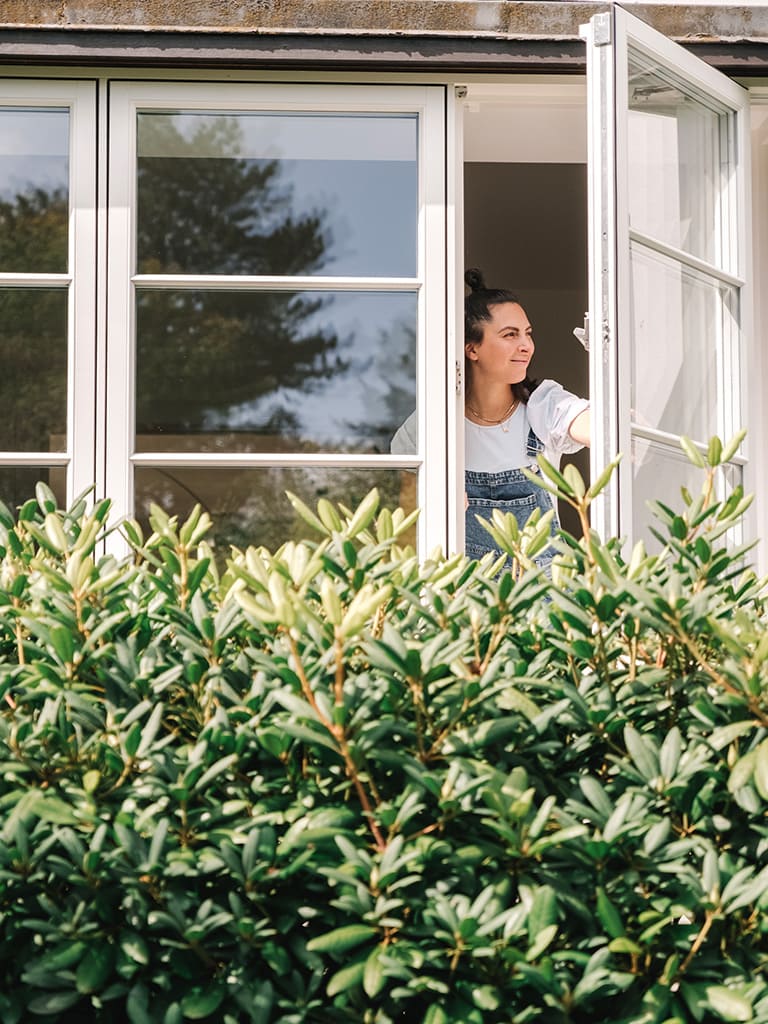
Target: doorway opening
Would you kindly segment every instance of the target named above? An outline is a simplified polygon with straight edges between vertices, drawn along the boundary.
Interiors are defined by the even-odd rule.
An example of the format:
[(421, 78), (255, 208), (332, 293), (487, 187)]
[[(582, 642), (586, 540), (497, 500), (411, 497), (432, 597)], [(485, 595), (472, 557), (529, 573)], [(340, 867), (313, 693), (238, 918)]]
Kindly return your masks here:
[[(536, 348), (530, 374), (537, 379), (552, 378), (577, 395), (588, 396), (588, 355), (572, 331), (582, 327), (588, 303), (587, 245), (587, 132), (586, 81), (580, 76), (522, 80), (510, 85), (470, 84), (464, 106), (464, 266), (481, 268), (489, 288), (506, 288), (518, 295), (533, 327)], [(586, 481), (589, 474), (589, 451), (585, 449), (562, 460), (574, 463)], [(578, 536), (579, 524), (570, 507), (560, 508), (562, 526)]]

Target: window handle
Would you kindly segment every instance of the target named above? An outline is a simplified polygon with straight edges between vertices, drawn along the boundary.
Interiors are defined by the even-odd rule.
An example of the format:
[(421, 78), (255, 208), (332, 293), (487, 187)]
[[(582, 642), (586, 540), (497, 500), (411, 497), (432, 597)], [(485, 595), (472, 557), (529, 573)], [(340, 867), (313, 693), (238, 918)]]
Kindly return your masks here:
[(575, 328), (573, 334), (588, 353), (590, 345), (589, 330), (589, 314), (585, 312), (584, 319), (584, 326)]

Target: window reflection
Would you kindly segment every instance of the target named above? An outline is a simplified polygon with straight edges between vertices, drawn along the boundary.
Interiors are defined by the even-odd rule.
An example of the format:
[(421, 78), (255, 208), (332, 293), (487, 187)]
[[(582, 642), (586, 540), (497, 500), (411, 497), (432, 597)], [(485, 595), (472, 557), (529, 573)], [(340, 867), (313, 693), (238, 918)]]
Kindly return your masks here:
[[(635, 436), (632, 441), (633, 509), (633, 540), (642, 539), (650, 551), (659, 551), (660, 544), (650, 531), (659, 529), (659, 524), (649, 504), (649, 496), (675, 510), (683, 508), (681, 492), (684, 487), (695, 497), (699, 493), (704, 482), (704, 472), (692, 465), (682, 450), (670, 448), (641, 437)], [(715, 475), (717, 494), (727, 494), (742, 482), (742, 470), (738, 467), (730, 465), (719, 468)]]
[(59, 508), (66, 508), (66, 469), (62, 467), (40, 467), (0, 466), (0, 498), (13, 513), (25, 502), (34, 496), (36, 484), (41, 481), (47, 484), (53, 492)]
[(633, 245), (631, 249), (632, 265), (632, 344), (633, 348), (632, 405), (634, 420), (670, 433), (683, 434), (705, 441), (718, 430), (718, 368), (732, 322), (738, 314), (737, 295), (734, 289), (660, 255)]
[[(223, 556), (229, 555), (229, 546), (263, 545), (273, 551), (288, 540), (321, 539), (296, 513), (285, 495), (287, 490), (297, 494), (313, 509), (321, 496), (334, 503), (340, 502), (353, 509), (373, 487), (378, 487), (382, 506), (393, 508), (402, 505), (409, 513), (415, 506), (415, 473), (405, 481), (399, 471), (302, 466), (298, 467), (228, 468), (138, 468), (135, 473), (136, 515), (145, 531), (150, 532), (148, 521), (151, 502), (160, 505), (168, 514), (186, 518), (198, 502), (213, 518), (213, 532), (210, 538)], [(404, 538), (415, 544), (415, 530), (410, 538)]]
[(287, 275), (415, 276), (416, 268), (417, 190), (416, 115), (380, 114), (266, 113), (215, 114), (146, 112), (138, 114), (138, 268), (140, 273)]
[(722, 260), (720, 229), (720, 189), (722, 124), (726, 115), (706, 105), (676, 82), (669, 73), (655, 67), (643, 57), (636, 55), (630, 61), (628, 134), (629, 200), (631, 226), (646, 234), (715, 264)]
[(69, 174), (68, 135), (69, 114), (67, 110), (19, 109), (0, 109), (0, 272), (61, 273), (67, 270), (68, 181)]
[(36, 288), (0, 288), (0, 347), (3, 362), (0, 377), (0, 451), (64, 451), (66, 447), (67, 383), (67, 291)]
[(388, 452), (391, 435), (416, 404), (416, 293), (332, 292), (229, 292), (225, 291), (140, 291), (137, 308), (136, 448), (140, 451), (279, 451)]

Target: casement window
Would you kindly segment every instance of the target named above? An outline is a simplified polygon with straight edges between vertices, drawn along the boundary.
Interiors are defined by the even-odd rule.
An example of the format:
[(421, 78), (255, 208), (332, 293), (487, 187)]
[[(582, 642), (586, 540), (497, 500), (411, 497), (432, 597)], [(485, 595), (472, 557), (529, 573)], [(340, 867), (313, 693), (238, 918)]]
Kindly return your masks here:
[[(124, 71), (71, 78), (0, 77), (0, 346), (4, 356), (0, 496), (11, 505), (29, 496), (35, 479), (46, 479), (64, 502), (91, 484), (114, 500), (116, 513), (146, 520), (151, 501), (182, 517), (199, 501), (215, 518), (217, 545), (279, 542), (304, 530), (283, 492), (292, 490), (313, 507), (320, 497), (352, 506), (375, 484), (387, 505), (420, 506), (419, 550), (457, 550), (463, 543), (462, 303), (464, 265), (482, 265), (490, 284), (518, 291), (538, 332), (537, 376), (553, 376), (592, 399), (595, 436), (588, 467), (593, 477), (621, 450), (623, 467), (593, 514), (600, 530), (632, 537), (647, 534), (647, 498), (675, 502), (680, 485), (691, 482), (677, 442), (684, 434), (705, 450), (710, 436), (754, 426), (761, 404), (751, 375), (749, 267), (748, 92), (618, 9), (593, 20), (586, 30), (587, 76), (486, 76), (358, 76), (355, 81), (262, 81), (207, 72), (145, 76)], [(723, 483), (760, 484), (751, 432), (723, 476)], [(414, 455), (390, 455), (390, 435), (415, 407), (420, 433)], [(589, 357), (570, 334), (589, 314)]]
[(2, 82), (0, 108), (0, 434), (0, 498), (11, 506), (33, 495), (36, 480), (49, 482), (61, 501), (93, 483), (96, 291), (96, 191), (93, 137), (93, 84), (37, 81)]
[[(596, 423), (592, 457), (593, 472), (599, 471), (619, 450), (625, 454), (620, 472), (597, 512), (598, 526), (607, 533), (642, 537), (648, 523), (647, 500), (651, 497), (679, 507), (681, 485), (697, 493), (701, 481), (679, 448), (679, 436), (686, 435), (705, 453), (711, 435), (728, 439), (749, 422), (745, 383), (750, 322), (748, 213), (749, 193), (749, 108), (747, 91), (617, 7), (610, 15), (597, 15), (587, 31), (589, 92), (591, 391)], [(759, 439), (751, 435), (723, 472), (720, 486), (752, 485), (748, 455)]]
[[(0, 151), (4, 228), (0, 325), (7, 394), (0, 492), (10, 505), (29, 497), (36, 479), (46, 479), (63, 502), (91, 483), (114, 500), (116, 512), (146, 522), (152, 501), (183, 517), (199, 502), (214, 517), (219, 546), (256, 542), (274, 545), (303, 529), (284, 493), (292, 490), (313, 507), (320, 497), (353, 506), (375, 485), (387, 505), (423, 508), (421, 546), (444, 545), (447, 524), (445, 87), (413, 87), (113, 82), (98, 95), (94, 83), (7, 83), (2, 93)], [(389, 441), (398, 426), (417, 405), (423, 426), (418, 451), (404, 460), (389, 454)], [(97, 153), (107, 138), (106, 165), (96, 198)]]
[[(445, 374), (428, 372), (445, 361), (444, 89), (419, 88), (119, 82), (110, 89), (111, 134), (110, 139), (106, 492), (145, 520), (151, 501), (182, 514), (198, 501), (213, 514), (221, 544), (259, 542), (274, 546), (293, 534), (295, 514), (283, 494), (291, 490), (313, 507), (320, 497), (354, 506), (375, 485), (388, 505), (422, 506), (426, 542), (442, 543), (446, 523)], [(389, 452), (389, 438), (418, 402), (431, 429), (407, 473)]]

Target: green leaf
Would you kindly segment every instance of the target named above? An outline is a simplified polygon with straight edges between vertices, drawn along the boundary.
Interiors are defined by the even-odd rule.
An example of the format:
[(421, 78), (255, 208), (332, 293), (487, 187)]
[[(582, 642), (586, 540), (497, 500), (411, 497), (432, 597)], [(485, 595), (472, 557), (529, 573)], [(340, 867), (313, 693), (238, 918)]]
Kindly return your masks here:
[(56, 512), (57, 507), (56, 497), (50, 487), (42, 481), (38, 481), (35, 486), (35, 496), (40, 509), (44, 514)]
[(706, 462), (703, 455), (695, 444), (687, 436), (680, 436), (680, 443), (681, 447), (687, 456), (690, 462), (695, 466), (702, 469), (706, 469)]
[(541, 931), (556, 921), (557, 913), (557, 900), (555, 890), (550, 886), (546, 885), (538, 888), (535, 892), (528, 918), (528, 928), (530, 940), (534, 940)]
[(768, 740), (764, 740), (757, 748), (754, 763), (754, 782), (757, 789), (763, 799), (768, 801)]
[(615, 938), (608, 945), (609, 950), (614, 953), (625, 954), (633, 954), (638, 955), (643, 952), (642, 947), (627, 937), (623, 935)]
[(723, 448), (720, 458), (722, 463), (727, 463), (732, 459), (745, 437), (747, 433), (746, 429), (740, 429)]
[(371, 998), (375, 998), (380, 992), (384, 986), (385, 976), (382, 961), (383, 948), (377, 946), (371, 953), (365, 963), (363, 977), (363, 988), (366, 994)]
[(375, 515), (379, 504), (379, 494), (378, 489), (374, 487), (362, 500), (355, 511), (347, 527), (347, 533), (349, 537), (353, 537), (357, 535), (369, 526)]
[(585, 484), (583, 479), (577, 468), (571, 463), (567, 463), (564, 468), (563, 475), (567, 482), (571, 491), (576, 498), (580, 499), (584, 497), (586, 490)]
[(707, 454), (707, 461), (710, 467), (717, 467), (721, 461), (723, 448), (721, 440), (716, 436), (714, 436), (710, 439)]
[(135, 757), (141, 742), (142, 730), (142, 724), (139, 722), (134, 722), (125, 738), (125, 747), (127, 756), (131, 759)]
[(728, 782), (728, 789), (730, 793), (735, 793), (751, 782), (753, 777), (754, 772), (757, 759), (757, 752), (754, 750), (749, 752), (737, 760), (731, 771)]
[(621, 937), (625, 934), (625, 929), (620, 916), (616, 908), (607, 895), (602, 887), (597, 887), (596, 893), (597, 901), (597, 912), (600, 920), (608, 935), (614, 939)]
[(87, 948), (78, 966), (76, 973), (76, 983), (78, 991), (84, 994), (98, 993), (104, 988), (114, 968), (114, 948), (111, 943), (104, 941), (97, 945), (92, 945)]
[(28, 1010), (35, 1015), (50, 1016), (57, 1014), (72, 1007), (81, 999), (81, 995), (76, 991), (70, 990), (49, 992), (34, 998), (28, 1003)]
[(677, 771), (682, 749), (682, 738), (678, 727), (673, 727), (666, 736), (661, 746), (659, 753), (659, 763), (661, 774), (665, 779), (670, 780), (675, 777)]
[(324, 498), (319, 498), (317, 505), (317, 510), (319, 518), (327, 531), (331, 532), (335, 531), (338, 532), (342, 530), (342, 522), (338, 512), (331, 502)]
[(717, 1013), (720, 1019), (725, 1021), (746, 1022), (753, 1020), (752, 1002), (745, 996), (740, 994), (734, 990), (723, 985), (716, 985), (706, 987), (706, 997), (710, 1007)]
[(538, 931), (535, 939), (526, 952), (525, 958), (529, 963), (533, 962), (543, 954), (555, 938), (558, 931), (558, 926), (554, 923)]
[(651, 736), (639, 733), (632, 725), (627, 725), (624, 730), (624, 737), (627, 749), (636, 767), (644, 779), (649, 782), (657, 778), (661, 772), (657, 752)]
[(78, 818), (73, 808), (59, 797), (45, 796), (35, 802), (34, 813), (41, 819), (55, 824), (66, 825), (73, 825), (78, 823)]
[(434, 1001), (428, 1009), (423, 1019), (422, 1024), (449, 1024), (449, 1019), (444, 1009)]
[(306, 504), (290, 491), (286, 491), (287, 497), (294, 509), (303, 520), (309, 525), (327, 537), (330, 532), (321, 520), (310, 510)]
[(206, 989), (198, 987), (193, 988), (191, 992), (184, 996), (181, 1002), (181, 1009), (185, 1019), (200, 1020), (209, 1016), (219, 1008), (224, 997), (224, 992), (219, 986)]
[(139, 758), (146, 754), (153, 743), (159, 730), (163, 715), (164, 710), (164, 706), (161, 701), (154, 708), (146, 724), (141, 731), (141, 740), (135, 755)]
[(377, 933), (377, 929), (368, 925), (354, 924), (341, 927), (311, 939), (307, 944), (307, 949), (313, 952), (326, 952), (339, 953), (359, 945), (374, 937)]
[(608, 484), (618, 465), (621, 459), (621, 454), (609, 463), (594, 483), (592, 483), (587, 493), (587, 497), (591, 500), (602, 492)]
[(327, 986), (327, 995), (331, 998), (339, 993), (344, 992), (350, 989), (358, 988), (362, 983), (365, 971), (365, 961), (360, 961), (349, 965), (342, 968), (331, 977)]
[(140, 933), (133, 931), (125, 931), (120, 933), (119, 942), (120, 947), (125, 956), (139, 964), (145, 965), (150, 962), (149, 948), (147, 943)]

